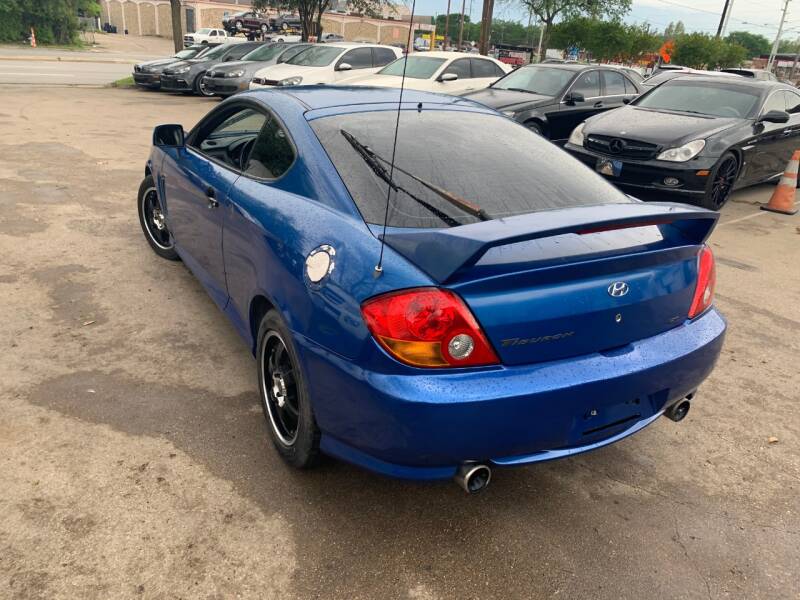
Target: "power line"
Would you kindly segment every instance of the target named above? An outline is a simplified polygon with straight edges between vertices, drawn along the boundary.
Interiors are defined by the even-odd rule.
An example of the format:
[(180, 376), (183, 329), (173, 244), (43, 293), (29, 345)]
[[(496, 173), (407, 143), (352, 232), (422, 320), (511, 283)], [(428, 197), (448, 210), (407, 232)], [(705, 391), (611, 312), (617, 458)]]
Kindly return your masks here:
[[(668, 5), (680, 7), (689, 10), (712, 15), (718, 18), (719, 14), (718, 12), (705, 9), (698, 8), (690, 5), (684, 4), (670, 0), (656, 0), (655, 1)], [(770, 24), (760, 23), (756, 23), (731, 16), (730, 19), (743, 24), (756, 26), (773, 30), (777, 30), (779, 28)]]

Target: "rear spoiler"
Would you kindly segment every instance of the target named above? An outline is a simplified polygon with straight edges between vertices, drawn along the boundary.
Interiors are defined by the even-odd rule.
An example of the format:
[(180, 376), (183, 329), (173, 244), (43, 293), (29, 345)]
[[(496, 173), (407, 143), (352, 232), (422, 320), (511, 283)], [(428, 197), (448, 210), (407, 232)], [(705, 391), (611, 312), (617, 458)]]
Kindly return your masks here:
[(658, 225), (663, 235), (677, 245), (700, 245), (708, 238), (718, 219), (720, 213), (683, 204), (660, 202), (637, 202), (621, 204), (609, 204), (543, 211), (460, 226), (448, 229), (413, 229), (393, 228), (386, 231), (385, 243), (419, 267), (439, 283), (444, 283), (458, 271), (474, 266), (490, 248), (570, 233), (580, 234), (651, 225)]

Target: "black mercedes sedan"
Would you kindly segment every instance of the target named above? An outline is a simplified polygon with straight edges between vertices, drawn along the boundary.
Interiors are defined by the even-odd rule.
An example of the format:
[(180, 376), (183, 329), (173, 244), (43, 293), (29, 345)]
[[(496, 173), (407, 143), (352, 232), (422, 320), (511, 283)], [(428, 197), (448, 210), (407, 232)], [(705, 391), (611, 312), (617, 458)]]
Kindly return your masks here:
[(264, 42), (240, 42), (223, 44), (216, 47), (196, 58), (178, 62), (169, 66), (162, 72), (160, 81), (161, 85), (161, 90), (173, 92), (187, 92), (205, 96), (212, 96), (213, 92), (204, 86), (203, 79), (206, 72), (209, 68), (217, 64), (240, 60), (247, 54), (264, 44)]
[(634, 98), (641, 92), (640, 84), (636, 83), (619, 68), (599, 65), (546, 63), (525, 66), (510, 72), (485, 89), (468, 93), (463, 96), (495, 109), (525, 125), (535, 132), (552, 140), (565, 140), (575, 126), (587, 118), (604, 111), (620, 107)]
[(779, 178), (794, 150), (800, 149), (800, 92), (789, 85), (734, 77), (705, 77), (691, 76), (674, 78), (654, 88), (618, 110), (593, 117), (581, 124), (572, 132), (565, 149), (619, 186), (633, 192), (654, 192), (715, 210), (727, 203), (731, 190)]

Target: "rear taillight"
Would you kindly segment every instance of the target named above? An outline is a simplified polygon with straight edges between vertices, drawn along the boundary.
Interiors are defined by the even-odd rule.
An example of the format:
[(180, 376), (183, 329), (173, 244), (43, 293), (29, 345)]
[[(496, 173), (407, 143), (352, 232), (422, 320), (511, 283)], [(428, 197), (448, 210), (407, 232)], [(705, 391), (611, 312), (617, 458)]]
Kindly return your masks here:
[(460, 367), (497, 364), (498, 359), (473, 315), (460, 298), (452, 291), (435, 288), (418, 288), (385, 294), (366, 301), (362, 306), (362, 313), (366, 323), (373, 336), (392, 356), (407, 364), (420, 367)]
[(704, 246), (698, 256), (698, 273), (697, 284), (692, 303), (688, 316), (689, 318), (693, 318), (699, 315), (709, 308), (713, 302), (714, 291), (716, 280), (715, 261), (710, 247)]

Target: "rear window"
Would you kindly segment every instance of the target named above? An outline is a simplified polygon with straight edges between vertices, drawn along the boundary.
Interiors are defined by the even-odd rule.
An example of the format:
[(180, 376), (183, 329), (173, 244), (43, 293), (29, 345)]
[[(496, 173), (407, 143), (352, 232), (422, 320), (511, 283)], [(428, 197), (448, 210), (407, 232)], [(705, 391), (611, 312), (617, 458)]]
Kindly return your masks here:
[[(546, 140), (507, 118), (465, 111), (423, 110), (403, 110), (400, 120), (394, 175), (395, 190), (391, 193), (387, 225), (396, 227), (425, 228), (451, 227), (480, 221), (476, 215), (458, 206), (460, 200), (477, 205), (492, 219), (552, 209), (609, 203), (626, 203), (632, 201), (578, 161)], [(330, 116), (311, 121), (311, 125), (338, 171), (366, 222), (373, 224), (383, 224), (388, 187), (384, 178), (389, 171), (397, 112), (388, 110)], [(491, 136), (480, 136), (478, 132), (492, 131)], [(442, 194), (451, 196), (449, 202)]]

